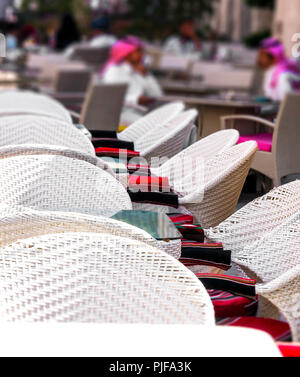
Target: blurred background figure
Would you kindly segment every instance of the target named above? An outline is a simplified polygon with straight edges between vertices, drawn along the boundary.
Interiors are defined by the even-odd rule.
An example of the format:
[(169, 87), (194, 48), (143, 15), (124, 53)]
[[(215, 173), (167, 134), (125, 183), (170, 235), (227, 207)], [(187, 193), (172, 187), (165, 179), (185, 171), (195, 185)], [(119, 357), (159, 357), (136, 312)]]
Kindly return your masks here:
[(95, 47), (110, 47), (118, 40), (111, 33), (111, 22), (109, 18), (104, 16), (92, 22), (91, 27), (93, 31), (93, 36), (91, 40), (90, 41), (90, 46)]
[(181, 24), (179, 30), (179, 35), (174, 35), (168, 38), (166, 42), (164, 47), (165, 51), (176, 55), (201, 53), (201, 44), (200, 40), (197, 35), (195, 23), (193, 20), (184, 20)]
[(264, 88), (264, 95), (274, 101), (282, 101), (287, 93), (300, 92), (300, 66), (295, 62), (287, 58), (283, 44), (278, 40), (274, 38), (269, 38), (264, 40), (261, 44), (258, 55), (258, 65), (265, 71)]
[(122, 124), (130, 124), (141, 116), (138, 106), (151, 106), (154, 102), (154, 97), (158, 97), (162, 95), (162, 91), (158, 82), (148, 71), (144, 63), (144, 52), (143, 45), (138, 39), (131, 37), (127, 39), (118, 41), (111, 49), (110, 58), (105, 67), (101, 75), (104, 83), (126, 83), (128, 88), (125, 100), (125, 107), (122, 116)]
[(18, 24), (14, 23), (9, 23), (7, 26), (6, 30), (7, 30), (6, 38), (7, 48), (8, 51), (11, 50), (17, 49), (19, 46), (19, 30), (20, 26)]
[(73, 44), (73, 43), (80, 42), (81, 38), (81, 34), (79, 30), (79, 28), (75, 19), (73, 15), (68, 13), (67, 13), (62, 16), (61, 23), (56, 33), (55, 38), (55, 49), (59, 51), (63, 51), (64, 50), (69, 46)]
[(44, 26), (41, 31), (40, 29), (41, 39), (42, 43), (49, 46), (51, 49), (55, 49), (57, 32), (60, 26), (61, 18), (56, 15), (47, 15), (42, 19), (43, 25)]
[(21, 22), (7, 22), (4, 29), (6, 33), (6, 55), (4, 63), (10, 63), (18, 65), (24, 63), (26, 59), (26, 54), (23, 49), (23, 37), (22, 32), (23, 28)]

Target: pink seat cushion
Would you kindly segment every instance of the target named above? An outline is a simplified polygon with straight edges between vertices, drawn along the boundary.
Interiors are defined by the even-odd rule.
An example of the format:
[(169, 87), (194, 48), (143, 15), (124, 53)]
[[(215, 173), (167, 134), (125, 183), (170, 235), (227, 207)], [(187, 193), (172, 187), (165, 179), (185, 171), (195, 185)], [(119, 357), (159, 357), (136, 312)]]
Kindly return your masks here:
[(256, 141), (258, 145), (258, 149), (261, 151), (270, 152), (272, 151), (272, 144), (273, 134), (271, 133), (259, 133), (261, 134), (247, 135), (240, 136), (238, 143), (239, 144), (249, 141)]

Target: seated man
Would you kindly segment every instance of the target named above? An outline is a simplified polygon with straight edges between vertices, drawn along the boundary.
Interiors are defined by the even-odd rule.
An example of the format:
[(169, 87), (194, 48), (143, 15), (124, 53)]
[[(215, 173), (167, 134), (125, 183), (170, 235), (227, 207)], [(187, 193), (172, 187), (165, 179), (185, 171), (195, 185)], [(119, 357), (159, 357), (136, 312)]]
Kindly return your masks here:
[(128, 84), (128, 88), (125, 100), (125, 106), (121, 118), (123, 124), (129, 125), (139, 118), (142, 115), (138, 109), (139, 105), (144, 106), (148, 106), (154, 103), (154, 97), (160, 96), (162, 95), (162, 91), (157, 81), (148, 71), (143, 62), (144, 53), (142, 44), (132, 40), (119, 40), (112, 48), (110, 58), (101, 74), (104, 83), (124, 83)]
[(201, 51), (201, 43), (196, 33), (196, 29), (195, 24), (193, 20), (186, 20), (181, 23), (179, 30), (179, 35), (175, 35), (168, 38), (165, 44), (164, 49), (166, 52), (178, 55), (191, 54), (196, 54), (200, 55)]

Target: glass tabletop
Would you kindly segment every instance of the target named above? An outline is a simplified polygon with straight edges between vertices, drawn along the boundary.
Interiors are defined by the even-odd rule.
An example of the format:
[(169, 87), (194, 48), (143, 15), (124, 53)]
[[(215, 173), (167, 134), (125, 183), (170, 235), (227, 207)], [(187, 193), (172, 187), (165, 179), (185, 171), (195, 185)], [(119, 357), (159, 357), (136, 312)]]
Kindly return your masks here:
[(183, 238), (181, 234), (177, 229), (167, 215), (153, 212), (141, 211), (124, 210), (111, 217), (112, 218), (132, 225), (137, 227), (149, 233), (153, 237), (158, 240), (175, 240)]

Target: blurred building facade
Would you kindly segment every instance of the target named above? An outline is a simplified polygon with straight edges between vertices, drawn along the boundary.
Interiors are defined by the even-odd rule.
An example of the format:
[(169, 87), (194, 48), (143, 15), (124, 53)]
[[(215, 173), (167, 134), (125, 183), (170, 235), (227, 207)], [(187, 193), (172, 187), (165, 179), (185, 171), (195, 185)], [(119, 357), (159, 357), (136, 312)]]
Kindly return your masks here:
[(245, 37), (252, 33), (258, 32), (267, 29), (271, 29), (273, 20), (273, 13), (270, 9), (255, 8), (247, 6), (244, 0), (220, 0), (214, 3), (214, 14), (212, 20), (212, 28), (220, 35), (225, 36), (234, 41), (240, 41)]
[[(273, 13), (270, 9), (255, 8), (247, 6), (244, 0), (217, 0), (213, 2), (214, 12), (210, 22), (213, 30), (219, 35), (225, 36), (229, 39), (235, 41), (240, 41), (249, 34), (272, 28), (273, 17)], [(128, 11), (127, 0), (85, 0), (95, 9), (100, 9), (112, 13), (116, 12), (120, 13)]]
[[(214, 12), (211, 19), (206, 20), (211, 26), (218, 36), (223, 36), (233, 41), (238, 42), (250, 34), (272, 28), (275, 36), (283, 40), (287, 48), (289, 54), (291, 54), (293, 44), (292, 37), (295, 33), (300, 33), (300, 0), (276, 0), (276, 8), (275, 13), (269, 9), (251, 7), (247, 6), (245, 0), (213, 0)], [(117, 14), (127, 13), (129, 9), (127, 0), (83, 0), (95, 10), (104, 11), (108, 13)], [(22, 0), (0, 0), (0, 20), (7, 18), (7, 9), (12, 6), (22, 2)], [(203, 24), (199, 23), (200, 27)]]
[(293, 34), (300, 33), (300, 0), (277, 0), (275, 16), (274, 27), (274, 32), (275, 36), (281, 39), (284, 43), (286, 47), (287, 52), (291, 57), (292, 51), (292, 47), (295, 42), (292, 41)]

